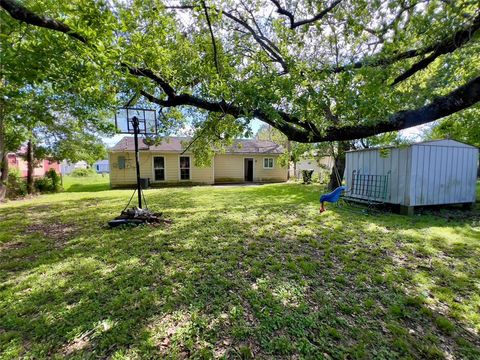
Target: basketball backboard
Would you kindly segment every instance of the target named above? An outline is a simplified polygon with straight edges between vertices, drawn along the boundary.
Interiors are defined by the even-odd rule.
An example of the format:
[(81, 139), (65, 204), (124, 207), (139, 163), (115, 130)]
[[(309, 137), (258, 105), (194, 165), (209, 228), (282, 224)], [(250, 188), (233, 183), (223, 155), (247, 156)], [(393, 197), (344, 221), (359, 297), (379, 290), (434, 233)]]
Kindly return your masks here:
[(134, 134), (134, 129), (132, 121), (133, 117), (137, 117), (139, 124), (139, 134), (148, 135), (157, 135), (157, 130), (156, 110), (151, 109), (135, 108), (120, 108), (117, 112), (115, 116), (115, 125), (118, 132), (126, 134)]

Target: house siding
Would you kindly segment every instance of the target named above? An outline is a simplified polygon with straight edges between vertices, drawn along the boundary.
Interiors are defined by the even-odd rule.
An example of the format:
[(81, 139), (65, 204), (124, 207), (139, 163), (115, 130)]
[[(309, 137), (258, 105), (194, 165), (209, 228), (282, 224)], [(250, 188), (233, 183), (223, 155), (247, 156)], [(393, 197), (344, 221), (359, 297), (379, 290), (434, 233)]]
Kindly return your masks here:
[[(253, 182), (282, 182), (287, 180), (287, 168), (280, 166), (278, 159), (278, 155), (253, 155), (243, 154), (239, 155), (229, 154), (219, 154), (214, 157), (215, 169), (215, 183), (233, 183), (244, 182), (244, 158), (254, 158)], [(274, 159), (274, 169), (263, 169), (263, 159), (267, 157)]]
[[(140, 152), (140, 176), (143, 178), (149, 178), (152, 185), (159, 185), (171, 183), (194, 183), (213, 184), (213, 171), (212, 167), (206, 167), (202, 168), (194, 165), (194, 159), (193, 155), (186, 155), (191, 157), (190, 166), (190, 180), (180, 180), (179, 154), (163, 153), (152, 152), (148, 153)], [(120, 187), (136, 184), (135, 156), (133, 152), (116, 152), (109, 154), (109, 160), (111, 165), (110, 174), (110, 181), (111, 187)], [(165, 181), (154, 181), (153, 157), (162, 155), (165, 159)], [(125, 169), (119, 169), (118, 164), (118, 159), (121, 155), (125, 157)]]
[[(278, 158), (278, 156), (264, 155), (266, 156), (253, 156), (254, 160), (254, 181), (261, 182), (282, 182), (287, 180), (288, 168), (280, 165)], [(271, 169), (265, 169), (263, 166), (263, 158), (274, 158), (274, 167)]]
[(214, 156), (215, 183), (233, 183), (244, 182), (244, 156), (238, 155), (219, 154)]
[[(251, 155), (223, 154), (215, 155), (211, 166), (203, 167), (199, 167), (195, 166), (195, 160), (193, 155), (189, 154), (184, 154), (191, 157), (190, 164), (191, 168), (189, 181), (180, 180), (180, 176), (179, 159), (181, 155), (177, 153), (147, 152), (140, 152), (140, 176), (143, 178), (149, 178), (153, 186), (158, 186), (179, 183), (207, 184), (220, 183), (233, 183), (244, 182), (244, 158), (254, 158), (254, 182), (281, 182), (287, 180), (287, 168), (279, 165), (277, 155)], [(110, 172), (110, 181), (111, 187), (124, 187), (134, 185), (136, 182), (135, 159), (134, 152), (109, 152)], [(165, 159), (165, 181), (154, 182), (153, 159), (154, 156), (163, 156)], [(270, 157), (274, 158), (274, 169), (263, 169), (263, 157)], [(119, 156), (125, 156), (125, 169), (118, 169), (118, 160)]]

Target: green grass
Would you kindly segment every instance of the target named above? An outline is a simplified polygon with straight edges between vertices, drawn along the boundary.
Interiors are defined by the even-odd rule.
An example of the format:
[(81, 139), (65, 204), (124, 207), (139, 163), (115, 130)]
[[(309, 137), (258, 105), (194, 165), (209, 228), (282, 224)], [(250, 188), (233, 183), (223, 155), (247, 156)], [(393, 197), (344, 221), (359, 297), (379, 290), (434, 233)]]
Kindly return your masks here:
[(0, 205), (0, 357), (6, 359), (29, 358), (93, 358), (132, 359), (155, 358), (223, 358), (400, 359), (478, 359), (480, 355), (480, 208), (469, 211), (452, 210), (411, 217), (390, 214), (364, 215), (346, 208), (332, 206), (322, 215), (318, 215), (319, 186), (281, 184), (254, 187), (201, 187), (146, 190), (146, 197), (152, 209), (163, 211), (174, 223), (168, 226), (109, 230), (105, 224), (122, 209), (131, 194), (130, 190), (60, 193)]
[(66, 192), (93, 192), (109, 190), (110, 189), (109, 178), (108, 174), (103, 175), (99, 174), (93, 174), (86, 177), (63, 176), (63, 187)]

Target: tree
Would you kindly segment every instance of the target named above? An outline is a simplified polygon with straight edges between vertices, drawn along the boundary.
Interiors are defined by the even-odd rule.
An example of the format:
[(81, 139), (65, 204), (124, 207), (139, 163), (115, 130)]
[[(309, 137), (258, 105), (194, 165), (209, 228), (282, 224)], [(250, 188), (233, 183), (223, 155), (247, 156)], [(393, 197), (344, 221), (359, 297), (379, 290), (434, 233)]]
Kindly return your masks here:
[[(20, 21), (58, 33), (57, 41), (64, 45), (70, 42), (69, 55), (74, 50), (85, 64), (97, 63), (103, 67), (102, 79), (123, 83), (152, 102), (166, 108), (186, 107), (209, 113), (199, 130), (213, 141), (218, 138), (218, 126), (231, 130), (230, 135), (243, 132), (250, 119), (257, 118), (279, 130), (291, 140), (299, 142), (348, 141), (431, 122), (459, 112), (472, 106), (480, 100), (480, 77), (478, 72), (480, 15), (476, 1), (407, 0), (369, 1), (363, 0), (298, 1), (295, 9), (277, 0), (214, 1), (192, 1), (173, 6), (160, 1), (97, 3), (86, 5), (80, 0), (72, 1), (79, 6), (50, 1), (27, 1), (21, 4), (15, 0), (1, 0), (0, 4), (10, 17), (3, 16), (8, 24)], [(38, 33), (40, 43), (51, 40), (46, 30)], [(228, 124), (242, 125), (229, 128)]]
[(433, 127), (426, 133), (424, 137), (426, 140), (435, 139), (443, 139), (448, 138), (457, 140), (480, 148), (480, 123), (478, 120), (480, 117), (480, 106), (475, 106), (463, 112), (461, 116), (455, 114), (448, 118), (442, 120), (433, 125)]
[[(32, 151), (28, 152), (29, 164), (29, 190), (33, 191), (33, 179), (31, 175), (34, 167), (36, 152), (48, 150), (49, 155), (57, 158), (61, 155), (68, 159), (75, 158), (77, 150), (82, 149), (84, 155), (98, 153), (103, 147), (99, 148), (98, 134), (112, 134), (112, 125), (108, 122), (111, 112), (116, 104), (116, 91), (112, 90), (116, 83), (109, 80), (104, 82), (99, 74), (107, 71), (98, 65), (101, 60), (87, 62), (77, 53), (77, 44), (58, 40), (59, 34), (13, 21), (6, 12), (0, 10), (0, 20), (2, 24), (2, 37), (0, 43), (0, 109), (0, 159), (6, 159), (7, 152), (16, 151), (20, 145), (28, 142)], [(0, 181), (0, 200), (4, 199), (8, 172), (7, 161), (2, 161)], [(66, 151), (76, 143), (76, 150)]]

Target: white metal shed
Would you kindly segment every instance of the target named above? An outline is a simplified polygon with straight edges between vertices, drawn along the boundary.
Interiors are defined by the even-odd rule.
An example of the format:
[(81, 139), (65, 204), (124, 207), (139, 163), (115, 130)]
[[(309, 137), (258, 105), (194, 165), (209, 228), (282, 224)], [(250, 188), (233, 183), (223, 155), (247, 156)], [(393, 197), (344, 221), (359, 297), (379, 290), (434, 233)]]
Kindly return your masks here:
[(413, 213), (413, 207), (418, 206), (450, 204), (470, 204), (475, 202), (477, 170), (479, 157), (478, 148), (456, 141), (447, 139), (422, 142), (404, 146), (384, 148), (366, 149), (347, 152), (345, 176), (347, 184), (347, 196), (363, 200), (380, 201), (387, 203), (402, 205), (405, 212)]

